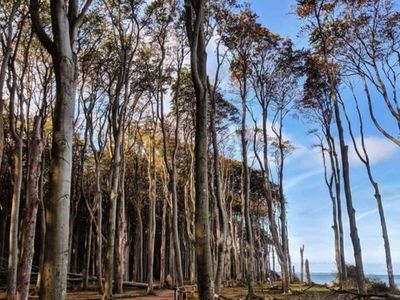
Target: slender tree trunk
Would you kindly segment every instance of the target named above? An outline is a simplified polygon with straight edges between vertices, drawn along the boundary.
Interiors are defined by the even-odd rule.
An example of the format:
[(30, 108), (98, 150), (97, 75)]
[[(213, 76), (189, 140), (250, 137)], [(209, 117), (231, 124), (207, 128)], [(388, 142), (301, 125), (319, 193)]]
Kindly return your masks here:
[(161, 235), (160, 256), (160, 286), (162, 289), (165, 285), (166, 273), (165, 275), (166, 267), (166, 228), (167, 206), (167, 201), (166, 197), (168, 197), (169, 193), (167, 188), (166, 190), (162, 202), (161, 231)]
[[(345, 142), (344, 132), (341, 120), (338, 95), (336, 90), (337, 86), (337, 75), (330, 67), (327, 44), (324, 32), (321, 37), (321, 38), (325, 71), (328, 78), (329, 88), (329, 93), (333, 103), (333, 108), (339, 140), (341, 159), (343, 174), (344, 191), (345, 193), (347, 210), (349, 219), (350, 230), (350, 234), (352, 242), (356, 269), (356, 277), (358, 292), (361, 294), (365, 294), (366, 290), (365, 285), (365, 279), (363, 266), (362, 253), (358, 231), (356, 222), (355, 211), (353, 204), (350, 179), (350, 170), (348, 156), (348, 146)], [(320, 17), (320, 13), (315, 6), (314, 11), (319, 31), (323, 33)]]
[(135, 279), (142, 283), (143, 279), (143, 225), (142, 218), (141, 209), (138, 204), (135, 206), (136, 216), (136, 223), (137, 227), (136, 229), (136, 233), (138, 237), (138, 241), (136, 249), (137, 249), (136, 254), (136, 264), (135, 269), (137, 270), (136, 274), (137, 276)]
[(345, 143), (343, 129), (342, 127), (337, 97), (335, 92), (332, 87), (331, 95), (334, 101), (334, 107), (336, 122), (337, 127), (339, 136), (340, 148), (342, 160), (343, 178), (346, 201), (350, 227), (350, 234), (353, 246), (355, 262), (356, 266), (357, 278), (356, 276), (358, 291), (359, 293), (364, 294), (365, 292), (365, 280), (363, 267), (362, 254), (360, 242), (358, 234), (357, 226), (356, 222), (355, 211), (353, 205), (350, 181), (350, 174), (348, 156), (348, 147)]
[(302, 284), (304, 281), (304, 244), (300, 249), (301, 265), (300, 280)]
[(84, 263), (83, 282), (83, 289), (86, 290), (88, 289), (89, 283), (89, 276), (90, 272), (89, 267), (90, 269), (91, 252), (92, 244), (91, 245), (92, 239), (92, 221), (90, 218), (89, 223), (89, 229), (87, 234), (86, 243), (86, 249), (87, 249), (86, 253), (86, 257)]
[(44, 159), (43, 159), (41, 168), (40, 181), (39, 179), (40, 189), (39, 211), (40, 225), (40, 237), (39, 266), (39, 270), (36, 285), (36, 290), (39, 291), (41, 283), (42, 272), (44, 259), (45, 239), (45, 233), (46, 229), (45, 224), (45, 210), (43, 201), (44, 193), (43, 195), (44, 181)]
[(279, 130), (277, 136), (278, 140), (279, 154), (279, 167), (278, 171), (279, 185), (280, 209), (281, 234), (283, 255), (284, 265), (281, 265), (281, 269), (285, 272), (281, 272), (283, 277), (282, 280), (286, 281), (286, 285), (289, 285), (291, 278), (291, 268), (289, 250), (288, 232), (287, 228), (286, 211), (286, 201), (284, 197), (283, 185), (284, 169), (284, 159), (285, 157), (283, 141), (282, 142), (283, 136), (282, 130), (283, 128), (283, 108), (279, 108)]
[(97, 204), (97, 218), (96, 223), (97, 221), (96, 248), (96, 256), (97, 262), (96, 260), (97, 270), (97, 286), (99, 293), (103, 293), (103, 283), (102, 279), (103, 277), (102, 273), (103, 261), (102, 249), (103, 245), (102, 240), (103, 235), (102, 234), (102, 221), (103, 217), (102, 198), (101, 184), (100, 182), (101, 178), (99, 160), (97, 152), (96, 154), (94, 148), (92, 148), (95, 158), (96, 195), (95, 197)]
[(120, 169), (121, 159), (122, 128), (120, 126), (116, 131), (114, 136), (115, 138), (115, 144), (113, 153), (112, 170), (111, 186), (110, 197), (110, 203), (108, 219), (108, 239), (106, 247), (105, 278), (103, 300), (107, 300), (112, 298), (113, 287), (115, 256), (115, 246), (117, 205), (119, 186)]
[[(154, 127), (152, 139), (150, 147), (150, 152), (148, 162), (149, 193), (149, 199), (148, 230), (148, 236), (147, 243), (148, 241), (147, 256), (147, 280), (148, 284), (147, 291), (148, 294), (154, 294), (153, 288), (154, 280), (153, 276), (154, 266), (154, 246), (155, 242), (156, 222), (155, 210), (156, 204), (156, 168), (155, 161), (156, 157), (155, 152), (155, 133), (156, 129)], [(156, 127), (156, 123), (154, 126)]]
[[(251, 220), (250, 215), (250, 178), (247, 159), (247, 145), (248, 143), (246, 135), (247, 129), (246, 119), (247, 107), (246, 101), (247, 93), (247, 78), (243, 78), (243, 89), (241, 90), (242, 106), (241, 138), (242, 167), (242, 193), (244, 209), (244, 213), (246, 236), (246, 259), (247, 263), (246, 268), (246, 274), (248, 286), (248, 293), (247, 298), (251, 300), (254, 296), (254, 282), (253, 271), (254, 249), (254, 244)], [(244, 74), (247, 74), (247, 65), (245, 65)]]
[(204, 33), (204, 14), (205, 4), (203, 0), (200, 0), (196, 2), (185, 0), (185, 13), (187, 34), (190, 46), (191, 60), (191, 74), (196, 96), (195, 146), (195, 180), (196, 200), (195, 223), (197, 274), (198, 287), (200, 300), (211, 300), (214, 296), (214, 287), (212, 270), (211, 237), (209, 221), (208, 177), (208, 121), (207, 72), (206, 68), (207, 64), (207, 58)]
[(213, 158), (214, 180), (214, 189), (215, 197), (217, 201), (218, 224), (217, 233), (217, 268), (215, 278), (215, 292), (219, 295), (221, 288), (221, 282), (224, 275), (225, 253), (225, 246), (227, 234), (227, 222), (226, 209), (225, 204), (222, 198), (221, 173), (220, 169), (219, 154), (216, 127), (215, 121), (216, 113), (216, 107), (215, 90), (211, 94), (211, 115), (210, 119), (211, 123), (211, 130), (213, 150)]
[(39, 197), (39, 183), (38, 179), (41, 177), (40, 172), (43, 148), (43, 143), (40, 136), (41, 120), (37, 116), (35, 123), (31, 141), (29, 147), (30, 154), (28, 159), (30, 159), (28, 173), (27, 192), (26, 207), (25, 209), (26, 213), (23, 222), (22, 240), (20, 261), (19, 263), (17, 281), (17, 300), (24, 300), (28, 298), (31, 273), (34, 250), (34, 246), (37, 212), (40, 200)]
[(118, 226), (118, 233), (116, 239), (116, 265), (115, 284), (115, 288), (116, 292), (120, 294), (123, 293), (123, 282), (125, 274), (125, 265), (126, 259), (125, 255), (126, 251), (127, 227), (126, 221), (125, 202), (125, 177), (126, 161), (123, 152), (122, 157), (122, 170), (120, 180), (120, 186), (119, 184), (120, 191), (118, 199), (118, 212), (117, 216)]
[(312, 283), (311, 279), (311, 275), (309, 266), (309, 262), (307, 258), (305, 261), (305, 266), (306, 280), (306, 284), (310, 285)]
[(348, 125), (353, 144), (354, 147), (358, 156), (365, 166), (366, 168), (369, 180), (374, 190), (374, 196), (376, 200), (380, 219), (383, 240), (384, 240), (385, 255), (389, 285), (391, 290), (394, 291), (398, 288), (395, 283), (393, 272), (393, 269), (390, 246), (385, 217), (383, 205), (378, 183), (375, 180), (373, 176), (369, 156), (366, 147), (365, 142), (363, 121), (362, 118), (357, 99), (355, 95), (352, 87), (351, 87), (356, 105), (357, 112), (360, 125), (361, 145), (362, 155), (359, 148), (360, 148), (355, 139), (352, 128), (350, 120), (347, 113), (345, 105), (342, 103), (343, 108), (344, 112)]
[(178, 199), (177, 195), (176, 172), (176, 166), (174, 161), (172, 168), (171, 182), (172, 194), (173, 221), (173, 233), (175, 252), (175, 261), (176, 275), (177, 285), (183, 285), (183, 281), (182, 262), (181, 256), (180, 243), (178, 227)]
[(335, 184), (335, 188), (337, 208), (338, 231), (339, 239), (340, 258), (341, 278), (338, 280), (343, 284), (346, 280), (346, 269), (344, 249), (344, 242), (342, 210), (341, 199), (340, 169), (338, 157), (336, 150), (335, 144), (330, 131), (329, 125), (326, 130), (326, 136), (329, 152), (330, 162), (333, 174)]
[(4, 149), (4, 122), (3, 118), (4, 104), (3, 92), (5, 83), (6, 81), (7, 69), (9, 62), (10, 56), (12, 51), (13, 37), (13, 31), (14, 27), (13, 23), (15, 19), (18, 9), (22, 2), (22, 0), (17, 0), (13, 5), (7, 21), (6, 28), (3, 32), (6, 34), (5, 45), (5, 49), (3, 52), (3, 56), (1, 61), (0, 70), (0, 169), (1, 167)]
[(9, 243), (8, 273), (7, 276), (7, 299), (12, 300), (16, 299), (17, 287), (18, 259), (18, 241), (19, 223), (20, 203), (22, 184), (23, 168), (22, 164), (23, 148), (23, 142), (21, 137), (16, 128), (15, 107), (15, 101), (17, 90), (17, 75), (15, 70), (14, 61), (12, 61), (11, 65), (12, 75), (11, 83), (9, 86), (10, 97), (9, 119), (11, 135), (15, 145), (15, 151), (13, 155), (14, 166), (13, 171), (13, 191), (11, 203), (10, 228)]
[(22, 183), (22, 141), (17, 139), (16, 144), (16, 151), (13, 156), (14, 164), (14, 168), (13, 175), (14, 181), (12, 201), (10, 223), (9, 250), (8, 268), (7, 283), (7, 299), (12, 300), (16, 298), (17, 286), (18, 257), (18, 235), (19, 215), (20, 199)]
[[(336, 199), (334, 195), (333, 186), (334, 174), (335, 170), (333, 165), (331, 169), (331, 175), (329, 179), (328, 174), (325, 155), (325, 149), (321, 140), (321, 150), (324, 172), (324, 177), (326, 185), (328, 189), (330, 198), (332, 203), (332, 210), (333, 224), (332, 228), (334, 232), (335, 257), (339, 278), (339, 285), (341, 289), (343, 286), (343, 275), (341, 263), (341, 257), (340, 253), (341, 251), (339, 239), (338, 221), (337, 214), (337, 206)], [(333, 161), (332, 155), (332, 151), (328, 151), (330, 158), (330, 160)]]

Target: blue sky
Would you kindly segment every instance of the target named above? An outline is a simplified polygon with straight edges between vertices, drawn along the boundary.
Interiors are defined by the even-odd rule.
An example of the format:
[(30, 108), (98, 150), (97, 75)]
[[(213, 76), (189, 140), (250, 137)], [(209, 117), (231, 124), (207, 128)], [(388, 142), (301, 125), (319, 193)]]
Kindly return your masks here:
[[(331, 206), (324, 180), (320, 154), (312, 146), (315, 141), (306, 133), (312, 126), (303, 120), (290, 116), (284, 131), (285, 136), (293, 142), (297, 149), (287, 161), (285, 184), (285, 192), (288, 203), (288, 220), (291, 256), (297, 270), (299, 270), (299, 249), (301, 245), (305, 244), (305, 255), (310, 261), (311, 272), (335, 272)], [(398, 174), (400, 163), (400, 149), (382, 136), (371, 123), (365, 107), (361, 102), (363, 115), (366, 126), (367, 147), (373, 164), (373, 170), (380, 187), (384, 204), (392, 251), (395, 273), (400, 275), (400, 182)], [(358, 160), (354, 152), (350, 150), (351, 176), (354, 205), (356, 210), (357, 222), (362, 247), (365, 273), (370, 274), (385, 274), (385, 258), (378, 213), (377, 215), (376, 204), (364, 167)], [(299, 35), (301, 23), (292, 12), (296, 1), (282, 0), (277, 1), (259, 0), (252, 0), (252, 7), (259, 16), (259, 21), (271, 30), (285, 37), (290, 37), (298, 48), (307, 45), (306, 37)], [(353, 254), (348, 227), (348, 217), (343, 196), (343, 218), (345, 229), (345, 254), (347, 263), (353, 263)], [(393, 129), (395, 125), (383, 107), (377, 107), (378, 112), (383, 123)], [(354, 110), (350, 110), (350, 115), (355, 116)], [(344, 91), (344, 97), (350, 96)], [(212, 62), (209, 69), (212, 73)]]

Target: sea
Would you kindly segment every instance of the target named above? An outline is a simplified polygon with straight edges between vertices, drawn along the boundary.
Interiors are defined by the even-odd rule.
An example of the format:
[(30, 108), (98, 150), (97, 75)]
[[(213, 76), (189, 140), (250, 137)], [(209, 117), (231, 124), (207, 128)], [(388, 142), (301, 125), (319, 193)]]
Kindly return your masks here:
[[(311, 281), (320, 284), (328, 284), (334, 281), (335, 279), (335, 274), (331, 273), (311, 273)], [(370, 274), (366, 274), (366, 278), (367, 278), (380, 281), (387, 283), (388, 283), (388, 280), (387, 275)], [(399, 285), (400, 287), (400, 275), (394, 275), (395, 281), (398, 287)]]

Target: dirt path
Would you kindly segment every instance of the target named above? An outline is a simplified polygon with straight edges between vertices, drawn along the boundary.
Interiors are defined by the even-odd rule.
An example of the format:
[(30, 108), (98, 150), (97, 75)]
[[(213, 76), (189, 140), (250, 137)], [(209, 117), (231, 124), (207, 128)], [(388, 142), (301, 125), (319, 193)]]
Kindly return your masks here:
[(156, 295), (143, 296), (139, 297), (132, 298), (132, 299), (143, 300), (173, 300), (174, 298), (174, 290), (159, 290), (161, 291), (156, 291)]

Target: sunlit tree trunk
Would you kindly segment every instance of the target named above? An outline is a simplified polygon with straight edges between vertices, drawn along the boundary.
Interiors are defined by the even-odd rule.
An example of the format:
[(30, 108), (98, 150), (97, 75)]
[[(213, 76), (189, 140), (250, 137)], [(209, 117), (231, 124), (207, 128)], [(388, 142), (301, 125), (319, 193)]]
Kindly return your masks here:
[(56, 95), (53, 118), (52, 147), (52, 159), (50, 167), (49, 197), (46, 202), (46, 223), (45, 250), (40, 293), (41, 299), (48, 300), (56, 299), (61, 300), (65, 298), (67, 278), (68, 255), (69, 251), (66, 237), (69, 233), (69, 220), (71, 181), (72, 155), (72, 142), (77, 72), (76, 67), (76, 46), (78, 30), (83, 17), (90, 4), (90, 0), (84, 4), (81, 13), (75, 2), (71, 1), (68, 6), (65, 0), (51, 1), (50, 7), (52, 24), (53, 40), (48, 36), (42, 25), (39, 14), (39, 0), (30, 0), (30, 13), (32, 21), (32, 26), (41, 43), (52, 56), (53, 65), (56, 82)]

